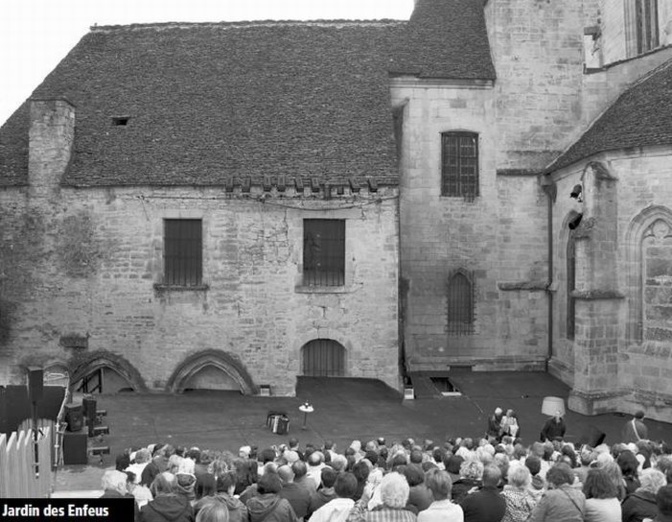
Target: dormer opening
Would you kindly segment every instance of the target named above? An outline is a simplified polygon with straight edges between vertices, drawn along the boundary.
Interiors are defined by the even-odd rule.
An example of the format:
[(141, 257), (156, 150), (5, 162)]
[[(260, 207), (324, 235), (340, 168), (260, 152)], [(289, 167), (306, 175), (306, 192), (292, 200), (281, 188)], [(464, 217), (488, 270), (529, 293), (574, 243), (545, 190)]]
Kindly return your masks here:
[(127, 126), (130, 119), (130, 117), (128, 116), (115, 116), (117, 117), (112, 117), (112, 125), (115, 126)]

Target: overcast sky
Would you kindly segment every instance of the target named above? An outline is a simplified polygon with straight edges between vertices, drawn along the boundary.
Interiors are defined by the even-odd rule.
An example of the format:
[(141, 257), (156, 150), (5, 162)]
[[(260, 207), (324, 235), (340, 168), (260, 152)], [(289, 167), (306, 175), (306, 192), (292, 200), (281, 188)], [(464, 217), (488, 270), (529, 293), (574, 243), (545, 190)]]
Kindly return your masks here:
[(177, 21), (209, 22), (272, 19), (308, 20), (313, 19), (409, 19), (415, 0), (0, 0), (0, 126), (4, 123), (9, 117), (88, 31), (90, 26)]

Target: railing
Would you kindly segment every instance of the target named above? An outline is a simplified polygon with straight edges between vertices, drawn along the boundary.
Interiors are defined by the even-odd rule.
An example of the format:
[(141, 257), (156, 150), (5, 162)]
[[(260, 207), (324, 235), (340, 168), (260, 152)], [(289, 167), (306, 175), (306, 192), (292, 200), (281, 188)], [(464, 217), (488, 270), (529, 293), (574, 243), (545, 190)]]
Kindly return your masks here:
[(47, 498), (51, 491), (51, 460), (52, 442), (51, 427), (45, 427), (37, 431), (37, 438), (31, 430), (23, 430), (11, 433), (12, 435), (0, 434), (0, 498)]

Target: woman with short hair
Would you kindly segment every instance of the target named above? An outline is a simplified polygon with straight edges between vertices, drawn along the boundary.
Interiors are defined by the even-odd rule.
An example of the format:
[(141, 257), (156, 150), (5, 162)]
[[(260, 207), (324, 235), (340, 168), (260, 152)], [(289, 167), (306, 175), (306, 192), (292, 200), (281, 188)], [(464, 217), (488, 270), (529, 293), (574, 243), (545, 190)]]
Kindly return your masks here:
[(579, 489), (573, 488), (574, 476), (571, 468), (565, 463), (558, 463), (549, 469), (546, 475), (548, 489), (532, 511), (528, 522), (584, 522), (585, 504), (585, 494)]
[(461, 506), (453, 503), (451, 499), (452, 481), (448, 472), (437, 469), (430, 469), (425, 474), (425, 484), (432, 494), (434, 500), (427, 509), (420, 512), (417, 517), (418, 522), (464, 522), (464, 515)]
[(526, 521), (536, 504), (536, 500), (529, 489), (531, 485), (531, 474), (529, 470), (525, 465), (518, 461), (514, 461), (510, 463), (508, 473), (508, 484), (504, 486), (501, 496), (506, 500), (506, 511), (502, 522), (522, 522)]
[(618, 496), (618, 491), (616, 486), (607, 471), (602, 468), (593, 468), (588, 471), (583, 487), (583, 492), (586, 498), (585, 522), (621, 522), (622, 516), (621, 506)]

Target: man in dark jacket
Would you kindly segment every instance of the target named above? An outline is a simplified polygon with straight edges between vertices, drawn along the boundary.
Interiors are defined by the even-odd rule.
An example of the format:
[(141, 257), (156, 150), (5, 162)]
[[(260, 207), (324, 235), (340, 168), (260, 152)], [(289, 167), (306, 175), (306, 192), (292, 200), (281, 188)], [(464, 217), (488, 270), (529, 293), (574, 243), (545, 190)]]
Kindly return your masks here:
[(143, 522), (194, 522), (194, 513), (191, 503), (182, 495), (175, 494), (176, 482), (175, 475), (165, 472), (158, 475), (155, 479), (150, 489), (154, 495), (154, 499), (141, 508), (140, 519)]
[(506, 509), (506, 502), (499, 492), (498, 486), (501, 479), (501, 471), (497, 466), (489, 465), (484, 468), (482, 481), (483, 485), (479, 491), (467, 495), (461, 503), (464, 514), (464, 522), (500, 522), (504, 516)]
[(278, 474), (283, 484), (282, 489), (279, 493), (279, 497), (286, 499), (292, 507), (298, 519), (304, 518), (307, 514), (310, 501), (310, 493), (306, 488), (294, 482), (294, 473), (291, 466), (285, 465), (278, 468)]
[(278, 496), (283, 487), (282, 482), (278, 475), (273, 473), (266, 473), (259, 478), (257, 490), (258, 495), (249, 499), (246, 505), (248, 510), (250, 522), (299, 522), (293, 509), (287, 500)]

